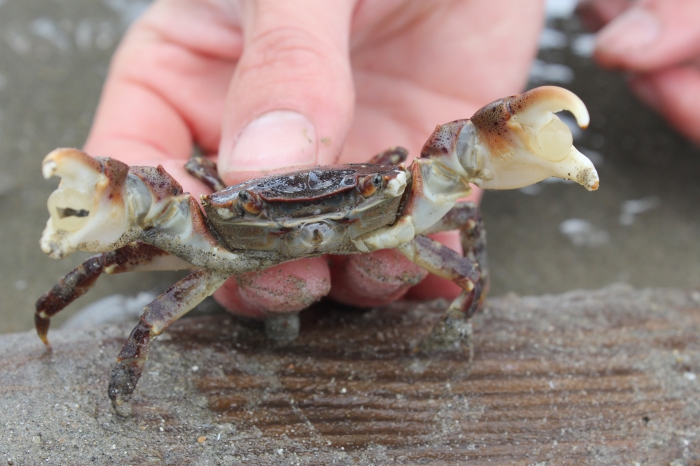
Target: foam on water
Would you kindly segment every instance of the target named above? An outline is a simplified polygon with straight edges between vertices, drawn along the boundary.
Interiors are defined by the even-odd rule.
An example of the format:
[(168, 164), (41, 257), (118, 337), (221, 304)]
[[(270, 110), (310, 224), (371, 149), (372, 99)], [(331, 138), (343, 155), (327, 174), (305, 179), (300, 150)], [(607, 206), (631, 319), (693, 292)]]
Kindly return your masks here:
[(657, 197), (648, 197), (637, 200), (628, 200), (623, 202), (621, 207), (622, 211), (619, 217), (620, 224), (625, 225), (632, 225), (635, 221), (635, 216), (657, 207), (661, 204)]
[(55, 22), (46, 17), (39, 17), (30, 22), (30, 30), (32, 34), (49, 42), (60, 50), (65, 51), (71, 48), (71, 44), (67, 34), (59, 28)]
[(563, 19), (568, 18), (574, 15), (574, 12), (580, 0), (547, 0), (545, 4), (545, 15), (548, 20), (557, 19)]
[(588, 221), (583, 219), (573, 218), (564, 221), (559, 226), (559, 231), (570, 239), (575, 246), (580, 247), (599, 247), (610, 242), (610, 235), (605, 231), (596, 227)]
[(568, 36), (563, 32), (553, 28), (545, 27), (542, 31), (540, 35), (539, 42), (539, 49), (560, 49), (565, 48), (568, 44)]
[(586, 34), (581, 34), (577, 36), (572, 40), (571, 45), (571, 49), (573, 53), (579, 56), (584, 57), (592, 57), (595, 47), (595, 39), (596, 35), (591, 33)]
[(535, 59), (532, 64), (530, 70), (530, 78), (531, 82), (539, 84), (546, 82), (549, 83), (553, 83), (566, 84), (572, 82), (574, 78), (574, 73), (572, 69), (566, 65), (554, 63), (548, 63), (539, 59)]
[(149, 6), (151, 2), (146, 0), (102, 0), (103, 3), (119, 15), (124, 25), (129, 25), (139, 17)]
[(144, 292), (140, 292), (136, 296), (132, 297), (121, 295), (111, 295), (94, 302), (86, 306), (75, 314), (63, 324), (61, 328), (68, 328), (72, 329), (88, 327), (94, 327), (111, 323), (137, 322), (143, 312), (143, 308), (157, 297), (156, 293)]

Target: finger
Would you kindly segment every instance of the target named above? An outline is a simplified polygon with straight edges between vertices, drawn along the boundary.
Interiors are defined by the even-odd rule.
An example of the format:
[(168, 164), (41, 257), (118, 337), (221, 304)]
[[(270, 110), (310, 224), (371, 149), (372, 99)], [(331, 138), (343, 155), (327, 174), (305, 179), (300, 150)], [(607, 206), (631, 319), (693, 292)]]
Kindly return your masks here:
[[(459, 295), (462, 289), (452, 281), (429, 273), (425, 280), (409, 290), (406, 296), (410, 299), (423, 300), (430, 300), (439, 298), (454, 299)], [(463, 252), (458, 231), (448, 231), (430, 235), (430, 237), (462, 255)]]
[(622, 13), (633, 4), (632, 0), (583, 0), (577, 5), (576, 12), (581, 19), (586, 29), (596, 33), (616, 17)]
[[(439, 297), (454, 298), (461, 292), (461, 288), (451, 281), (430, 274), (409, 260), (403, 255), (394, 250), (381, 250), (368, 254), (334, 257), (331, 266), (331, 274), (333, 287), (329, 296), (340, 302), (367, 307), (383, 305), (405, 296), (415, 299), (435, 299)], [(429, 236), (456, 251), (462, 253), (461, 245), (458, 231), (448, 231)], [(483, 192), (481, 189), (474, 187), (473, 194), (466, 199), (479, 203)]]
[(387, 249), (365, 254), (349, 256), (334, 256), (332, 260), (331, 274), (333, 285), (329, 297), (339, 302), (355, 306), (370, 307), (384, 305), (403, 297), (411, 287), (419, 283), (427, 276), (428, 272), (413, 263), (395, 249)]
[(196, 0), (185, 0), (178, 2), (156, 2), (130, 30), (122, 41), (112, 61), (93, 125), (84, 149), (93, 155), (114, 157), (131, 165), (163, 165), (188, 191), (199, 194), (204, 188), (183, 172), (182, 166), (191, 153), (195, 141), (206, 153), (214, 153), (218, 148), (221, 116), (223, 112), (223, 98), (232, 75), (237, 55), (241, 51), (242, 36), (234, 21), (209, 3)]
[(331, 280), (330, 273), (325, 259), (318, 258), (302, 259), (260, 271), (239, 275), (228, 280), (213, 294), (217, 301), (229, 310), (237, 314), (258, 318), (263, 317), (265, 312), (297, 312), (308, 307), (329, 292)]
[[(406, 296), (412, 299), (424, 300), (435, 299), (442, 297), (449, 299), (454, 299), (461, 293), (462, 289), (452, 281), (430, 274), (421, 283), (411, 289)], [(429, 236), (462, 255), (463, 253), (459, 231), (446, 231)], [(472, 193), (462, 201), (471, 201), (479, 205), (484, 193), (482, 189), (472, 185)]]
[(700, 70), (691, 66), (675, 68), (633, 78), (630, 82), (631, 88), (643, 101), (666, 117), (669, 122), (678, 130), (696, 143), (700, 144), (700, 87)]
[(621, 14), (600, 31), (596, 39), (595, 58), (601, 66), (645, 72), (654, 70), (691, 60), (700, 53), (700, 3), (696, 0), (641, 0)]
[(352, 119), (354, 97), (348, 52), (350, 23), (354, 1), (305, 0), (301, 2), (280, 2), (276, 0), (243, 1), (241, 16), (246, 45), (227, 94), (219, 155), (219, 173), (226, 182), (235, 183), (274, 170), (330, 163), (338, 156)]
[[(353, 2), (328, 2), (324, 0), (307, 0), (302, 4), (264, 0), (257, 2), (243, 2), (241, 16), (246, 45), (227, 93), (218, 162), (219, 172), (223, 180), (232, 184), (275, 170), (329, 163), (337, 157), (350, 124), (354, 101), (348, 54), (348, 38)], [(256, 274), (237, 277), (237, 287), (232, 297), (225, 290), (216, 295), (226, 307), (235, 307), (235, 300), (243, 301), (249, 308), (275, 312), (298, 311), (328, 293), (330, 286), (330, 272), (324, 260), (318, 258), (288, 263)]]

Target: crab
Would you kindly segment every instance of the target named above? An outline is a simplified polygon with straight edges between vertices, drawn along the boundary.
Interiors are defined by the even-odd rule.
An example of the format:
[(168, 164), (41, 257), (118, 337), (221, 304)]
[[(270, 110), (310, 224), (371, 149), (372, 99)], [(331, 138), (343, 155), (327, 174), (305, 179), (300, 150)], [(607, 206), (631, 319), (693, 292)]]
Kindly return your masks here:
[[(354, 254), (394, 248), (418, 265), (439, 276), (453, 280), (463, 290), (415, 350), (425, 353), (471, 351), (470, 320), (481, 304), (488, 281), (484, 230), (478, 208), (472, 203), (458, 201), (470, 193), (470, 183), (486, 189), (518, 189), (552, 176), (575, 181), (589, 190), (598, 189), (599, 177), (592, 163), (574, 147), (570, 130), (554, 113), (568, 109), (582, 128), (590, 121), (585, 105), (575, 94), (562, 88), (547, 86), (492, 102), (469, 118), (438, 125), (411, 166), (405, 166), (406, 150), (396, 147), (380, 153), (368, 163), (319, 167), (265, 177), (226, 187), (217, 175), (215, 165), (206, 158), (191, 158), (186, 167), (188, 172), (208, 185), (215, 193), (201, 197), (201, 205), (161, 167), (128, 166), (112, 158), (94, 158), (76, 149), (56, 149), (43, 160), (43, 177), (59, 176), (63, 180), (47, 200), (50, 217), (40, 241), (41, 249), (52, 258), (62, 258), (76, 251), (100, 252), (67, 274), (36, 302), (35, 322), (38, 335), (50, 350), (47, 334), (51, 317), (87, 291), (101, 275), (134, 271), (192, 269), (190, 273), (149, 304), (119, 354), (109, 382), (108, 395), (116, 409), (130, 400), (146, 363), (151, 341), (215, 290), (229, 277), (263, 269), (294, 259), (331, 254)], [(270, 314), (265, 322), (269, 337), (281, 340), (293, 338), (299, 330), (295, 314)], [(432, 233), (460, 228), (464, 256), (425, 236)]]

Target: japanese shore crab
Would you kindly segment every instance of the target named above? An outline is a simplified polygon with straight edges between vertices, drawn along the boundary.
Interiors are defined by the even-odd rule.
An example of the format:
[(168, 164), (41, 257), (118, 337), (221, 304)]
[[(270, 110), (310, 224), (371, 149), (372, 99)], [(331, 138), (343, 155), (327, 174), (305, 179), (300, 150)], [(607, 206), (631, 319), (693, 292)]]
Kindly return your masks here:
[[(87, 291), (104, 271), (109, 274), (140, 270), (193, 269), (190, 273), (148, 305), (120, 353), (111, 375), (108, 393), (115, 407), (129, 400), (142, 373), (152, 339), (213, 292), (230, 276), (260, 270), (294, 259), (329, 254), (356, 254), (394, 247), (412, 261), (439, 276), (453, 280), (463, 290), (417, 349), (426, 352), (463, 350), (469, 344), (470, 318), (480, 305), (487, 279), (484, 232), (476, 205), (457, 201), (470, 193), (470, 184), (493, 189), (519, 188), (552, 176), (572, 180), (591, 190), (598, 189), (598, 175), (592, 163), (573, 147), (571, 131), (553, 112), (569, 110), (582, 128), (590, 121), (584, 103), (570, 91), (555, 87), (543, 87), (496, 101), (477, 111), (470, 120), (459, 120), (438, 126), (412, 164), (405, 167), (406, 150), (394, 148), (377, 155), (370, 163), (320, 167), (260, 178), (226, 188), (216, 174), (216, 167), (205, 158), (191, 159), (187, 166), (189, 172), (210, 186), (215, 193), (201, 198), (202, 207), (161, 167), (131, 167), (111, 158), (93, 158), (76, 149), (56, 149), (43, 160), (43, 177), (59, 176), (63, 179), (48, 201), (50, 217), (40, 242), (42, 250), (53, 258), (62, 258), (78, 250), (100, 252), (66, 275), (37, 302), (35, 320), (37, 332), (46, 345), (50, 318)], [(461, 228), (464, 256), (426, 237), (428, 233)], [(295, 336), (295, 319), (277, 316), (268, 318), (269, 334), (281, 339)]]

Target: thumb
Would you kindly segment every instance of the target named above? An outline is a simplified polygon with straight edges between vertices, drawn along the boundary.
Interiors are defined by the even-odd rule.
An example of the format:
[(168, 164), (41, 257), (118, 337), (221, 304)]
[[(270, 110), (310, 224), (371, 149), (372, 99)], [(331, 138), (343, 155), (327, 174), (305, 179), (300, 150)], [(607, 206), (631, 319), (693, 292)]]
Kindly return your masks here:
[(630, 69), (635, 71), (646, 72), (687, 61), (700, 53), (700, 3), (696, 0), (641, 0), (622, 13), (601, 30), (596, 39), (595, 55), (598, 62), (605, 67)]
[(349, 33), (354, 1), (305, 0), (298, 2), (281, 2), (277, 0), (243, 1), (241, 19), (245, 46), (232, 80), (226, 99), (218, 164), (221, 177), (228, 183), (236, 183), (270, 171), (334, 162), (339, 153), (351, 123), (354, 104), (354, 92), (349, 60)]

